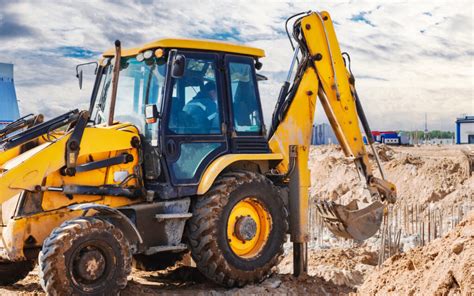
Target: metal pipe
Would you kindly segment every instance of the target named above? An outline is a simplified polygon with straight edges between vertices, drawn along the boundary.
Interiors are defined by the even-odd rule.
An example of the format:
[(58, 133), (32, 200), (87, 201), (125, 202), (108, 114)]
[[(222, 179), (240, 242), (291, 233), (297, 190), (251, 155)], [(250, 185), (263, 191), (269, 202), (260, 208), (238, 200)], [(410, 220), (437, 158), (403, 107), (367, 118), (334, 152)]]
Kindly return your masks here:
[(373, 145), (374, 141), (372, 134), (372, 132), (368, 123), (368, 121), (361, 103), (354, 85), (351, 85), (351, 89), (354, 95), (356, 105), (357, 113), (367, 138), (368, 143), (373, 153), (382, 179), (385, 180), (385, 174), (378, 154), (375, 149)]
[(370, 146), (373, 153), (382, 179), (385, 180), (385, 174), (382, 166), (381, 163), (379, 156), (372, 143), (369, 143), (369, 147)]
[(113, 73), (112, 86), (112, 92), (110, 106), (109, 112), (108, 125), (110, 126), (113, 124), (116, 101), (117, 92), (119, 77), (120, 68), (121, 54), (121, 43), (118, 39), (115, 42), (115, 61)]
[(293, 243), (293, 276), (298, 277), (307, 273), (307, 243)]
[(289, 149), (291, 158), (294, 158), (295, 168), (290, 176), (289, 187), (290, 235), (291, 240), (293, 243), (293, 272), (294, 276), (299, 276), (307, 273), (307, 256), (306, 249), (309, 236), (308, 231), (308, 227), (309, 223), (308, 219), (309, 213), (309, 189), (310, 183), (309, 179), (308, 158), (308, 147), (295, 145), (290, 145)]
[(288, 73), (287, 77), (286, 82), (290, 82), (291, 78), (295, 63), (296, 63), (297, 57), (299, 52), (299, 48), (300, 48), (299, 44), (297, 44), (294, 50), (293, 56)]

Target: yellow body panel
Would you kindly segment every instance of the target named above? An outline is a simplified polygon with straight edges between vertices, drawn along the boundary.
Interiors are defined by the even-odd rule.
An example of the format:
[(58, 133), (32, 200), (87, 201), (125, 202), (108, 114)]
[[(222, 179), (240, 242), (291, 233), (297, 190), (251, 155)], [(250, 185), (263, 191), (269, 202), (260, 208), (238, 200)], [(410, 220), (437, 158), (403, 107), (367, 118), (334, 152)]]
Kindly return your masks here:
[[(72, 184), (94, 186), (99, 186), (107, 184), (118, 184), (114, 179), (114, 173), (118, 171), (126, 172), (130, 175), (135, 173), (134, 172), (136, 161), (130, 163), (115, 165), (107, 168), (103, 168), (87, 172), (78, 173), (74, 176), (63, 176), (57, 171), (47, 177), (45, 181), (45, 186), (59, 187), (65, 184)], [(45, 211), (57, 209), (72, 204), (90, 202), (100, 203), (104, 200), (104, 196), (78, 195), (74, 195), (74, 199), (70, 199), (60, 192), (44, 192), (43, 196), (42, 207)], [(94, 154), (94, 161), (101, 160), (117, 156), (125, 152), (133, 155), (135, 160), (139, 159), (135, 148), (126, 150), (113, 151), (109, 153)], [(81, 157), (78, 161), (79, 166), (87, 162), (87, 157)], [(137, 185), (135, 179), (131, 179), (126, 185)], [(119, 197), (112, 197), (113, 199), (117, 199)]]
[[(141, 52), (145, 51), (149, 49), (162, 48), (191, 49), (224, 52), (246, 55), (257, 57), (265, 57), (265, 52), (261, 49), (225, 42), (210, 40), (179, 39), (161, 39), (146, 44), (137, 48), (123, 49), (121, 54), (125, 57), (134, 56)], [(115, 49), (113, 48), (103, 53), (103, 57), (111, 57), (115, 55)]]
[(15, 148), (5, 151), (0, 151), (0, 167), (6, 162), (11, 159), (19, 155), (21, 150), (21, 148), (19, 147), (15, 147)]
[[(27, 247), (41, 246), (44, 240), (50, 235), (52, 230), (57, 227), (65, 221), (72, 219), (81, 215), (83, 211), (72, 211), (66, 208), (57, 211), (49, 212), (43, 212), (35, 215), (13, 219), (9, 220), (7, 227), (3, 230), (1, 240), (0, 246), (3, 252), (1, 255), (13, 261), (26, 259), (24, 253), (24, 248)], [(32, 243), (27, 246), (25, 242), (29, 237), (33, 238)]]
[(289, 156), (289, 145), (296, 145), (309, 147), (311, 139), (312, 127), (312, 123), (314, 119), (314, 115), (318, 88), (318, 79), (313, 68), (308, 68), (305, 73), (294, 98), (283, 121), (279, 125), (275, 132), (269, 141), (270, 149), (275, 153), (283, 154), (283, 161), (278, 164), (277, 169), (282, 174), (288, 172)]
[(198, 187), (197, 194), (201, 195), (207, 192), (212, 185), (219, 174), (226, 168), (230, 165), (236, 162), (241, 161), (266, 161), (270, 160), (281, 161), (283, 158), (282, 154), (278, 153), (271, 153), (267, 154), (232, 154), (224, 155), (220, 157), (211, 163), (206, 169), (201, 179), (200, 183)]
[[(10, 149), (5, 151), (6, 150), (0, 150), (0, 167), (1, 167), (9, 160), (14, 158), (23, 152), (24, 146), (27, 145), (31, 147), (33, 147), (46, 142), (46, 140), (42, 135), (35, 139), (24, 144)], [(51, 133), (50, 134), (51, 138), (56, 139), (64, 135), (64, 133), (62, 132), (53, 132)]]
[[(6, 162), (2, 168), (7, 171), (0, 173), (0, 204), (24, 190), (32, 191), (35, 190), (35, 186), (42, 185), (44, 178), (56, 172), (65, 165), (65, 148), (69, 133), (53, 143), (44, 143)], [(119, 130), (100, 128), (86, 128), (82, 139), (79, 157), (113, 151), (119, 151), (131, 149), (131, 141), (137, 134)]]
[[(1, 234), (0, 249), (0, 258), (5, 257), (12, 261), (25, 259), (24, 252), (24, 248), (41, 247), (45, 239), (48, 237), (53, 229), (59, 226), (64, 222), (84, 214), (82, 210), (73, 211), (63, 207), (56, 210), (38, 213), (33, 215), (9, 219)], [(106, 197), (99, 197), (95, 196), (96, 201), (93, 203), (110, 206), (115, 208), (136, 203), (142, 200), (131, 200), (127, 198), (114, 196), (114, 197), (104, 196)], [(74, 203), (79, 203), (83, 201), (74, 199)], [(29, 237), (32, 243), (25, 243)]]

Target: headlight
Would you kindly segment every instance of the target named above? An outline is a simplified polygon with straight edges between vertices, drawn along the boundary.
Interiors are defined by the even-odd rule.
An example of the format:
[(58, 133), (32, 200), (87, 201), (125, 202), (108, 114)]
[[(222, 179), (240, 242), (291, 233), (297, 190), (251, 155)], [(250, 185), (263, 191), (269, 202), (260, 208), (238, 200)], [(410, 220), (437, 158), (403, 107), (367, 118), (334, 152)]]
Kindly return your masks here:
[(152, 57), (153, 56), (153, 52), (152, 50), (148, 50), (144, 52), (143, 55), (145, 59), (148, 59)]
[(161, 58), (164, 54), (164, 53), (163, 49), (159, 48), (155, 50), (155, 57), (157, 58)]

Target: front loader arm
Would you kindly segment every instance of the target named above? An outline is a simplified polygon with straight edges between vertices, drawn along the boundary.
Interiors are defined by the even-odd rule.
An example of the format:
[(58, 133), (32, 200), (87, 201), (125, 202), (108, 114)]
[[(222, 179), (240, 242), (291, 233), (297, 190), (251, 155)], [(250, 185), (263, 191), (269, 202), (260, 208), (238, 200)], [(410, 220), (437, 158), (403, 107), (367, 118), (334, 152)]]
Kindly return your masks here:
[[(290, 146), (295, 145), (309, 148), (311, 141), (311, 134), (316, 102), (318, 96), (326, 115), (345, 155), (354, 159), (358, 171), (363, 177), (372, 196), (378, 196), (381, 201), (387, 200), (394, 202), (396, 190), (394, 185), (383, 179), (383, 174), (381, 168), (382, 180), (375, 177), (364, 143), (359, 121), (361, 121), (370, 143), (372, 145), (372, 136), (355, 89), (353, 76), (347, 70), (339, 46), (329, 14), (325, 12), (311, 12), (302, 17), (295, 22), (293, 36), (297, 42), (295, 50), (295, 58), (300, 51), (300, 60), (291, 89), (286, 93), (282, 90), (276, 107), (270, 132), (270, 146), (273, 152), (282, 154), (285, 158), (276, 168), (279, 174), (290, 177), (291, 167)], [(380, 224), (382, 202), (378, 202), (360, 211), (350, 211), (346, 208), (326, 203), (321, 206), (320, 211), (333, 232), (341, 236), (359, 239), (364, 239), (374, 234)], [(308, 161), (308, 153), (301, 153), (300, 156), (306, 158), (299, 163)], [(373, 218), (367, 215), (377, 212), (377, 217)], [(377, 227), (370, 227), (371, 223)]]
[[(68, 133), (61, 138), (53, 142), (47, 142), (27, 151), (12, 159), (4, 163), (0, 168), (0, 205), (4, 202), (22, 191), (36, 191), (42, 184), (44, 179), (51, 174), (57, 172), (61, 169), (67, 167), (66, 155), (68, 142), (73, 133)], [(102, 128), (86, 127), (83, 132), (81, 143), (81, 148), (77, 153), (77, 157), (83, 157), (89, 155), (104, 153), (108, 153), (112, 151), (125, 151), (130, 149), (134, 149), (134, 141), (138, 134), (123, 130), (118, 130), (114, 128)]]
[(55, 139), (64, 135), (64, 127), (77, 122), (78, 118), (82, 116), (77, 109), (68, 112), (45, 122), (43, 122), (43, 115), (28, 115), (12, 123), (4, 129), (0, 131), (0, 166), (11, 159), (30, 149), (46, 142), (50, 142)]

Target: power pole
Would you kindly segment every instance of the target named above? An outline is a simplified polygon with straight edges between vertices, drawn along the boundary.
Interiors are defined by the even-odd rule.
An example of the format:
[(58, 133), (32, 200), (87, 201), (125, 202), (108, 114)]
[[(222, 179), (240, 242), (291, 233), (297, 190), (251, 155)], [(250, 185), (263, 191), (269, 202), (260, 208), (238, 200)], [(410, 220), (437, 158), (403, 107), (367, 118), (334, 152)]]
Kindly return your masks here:
[(425, 113), (425, 122), (424, 137), (424, 141), (426, 145), (428, 140), (428, 135), (427, 120), (427, 113)]

